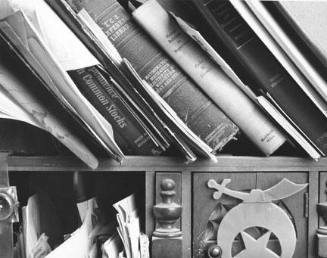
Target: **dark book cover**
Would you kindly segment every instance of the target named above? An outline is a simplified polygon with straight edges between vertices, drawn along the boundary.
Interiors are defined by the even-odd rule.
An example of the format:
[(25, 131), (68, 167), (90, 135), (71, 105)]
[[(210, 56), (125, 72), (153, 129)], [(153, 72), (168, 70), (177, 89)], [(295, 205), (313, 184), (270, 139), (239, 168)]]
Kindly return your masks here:
[(138, 105), (139, 109), (135, 109), (135, 110), (155, 136), (160, 140), (167, 149), (171, 140), (159, 118), (154, 115), (153, 112), (146, 101), (134, 90), (134, 82), (127, 78), (112, 60), (108, 56), (98, 44), (86, 27), (82, 25), (75, 13), (67, 3), (62, 0), (45, 0), (48, 4), (66, 24), (77, 36), (94, 56), (97, 58), (104, 67), (109, 76), (111, 76), (117, 83), (120, 87), (120, 93), (126, 100), (125, 96), (129, 98), (129, 103)]
[(221, 149), (235, 134), (238, 129), (222, 112), (215, 104), (211, 102), (185, 74), (174, 63), (171, 59), (167, 57), (147, 35), (138, 27), (124, 8), (116, 1), (104, 1), (93, 1), (73, 2), (77, 5), (76, 11), (82, 8), (86, 9), (117, 49), (121, 55), (129, 60), (142, 79), (146, 80), (153, 88), (172, 108), (188, 127), (215, 151)]
[(241, 79), (249, 85), (254, 91), (270, 95), (278, 105), (303, 132), (319, 149), (322, 153), (327, 153), (327, 125), (326, 118), (304, 93), (272, 54), (260, 40), (228, 1), (191, 0), (198, 10), (199, 17), (198, 24), (201, 24), (201, 31), (212, 45), (225, 59), (239, 75)]
[(81, 92), (110, 123), (113, 128), (115, 140), (124, 153), (128, 155), (159, 155), (163, 150), (156, 144), (155, 144), (146, 131), (142, 127), (130, 111), (116, 90), (114, 85), (103, 76), (98, 66), (93, 66), (80, 69), (68, 71), (68, 73), (74, 81)]
[[(275, 20), (287, 34), (296, 46), (311, 64), (327, 82), (326, 68), (327, 70), (327, 50), (325, 42), (327, 42), (326, 32), (325, 34), (326, 27), (325, 23), (326, 19), (323, 14), (327, 9), (327, 3), (323, 1), (315, 2), (293, 2), (289, 1), (283, 2), (268, 1), (264, 3), (264, 5)], [(315, 16), (315, 20), (311, 18)]]

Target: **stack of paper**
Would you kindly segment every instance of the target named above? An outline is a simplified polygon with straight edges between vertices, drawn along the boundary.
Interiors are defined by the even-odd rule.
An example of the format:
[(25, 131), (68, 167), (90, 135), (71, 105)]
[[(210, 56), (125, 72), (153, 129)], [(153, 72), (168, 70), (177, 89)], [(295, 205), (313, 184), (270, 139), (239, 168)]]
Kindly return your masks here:
[[(146, 236), (141, 234), (139, 217), (138, 216), (135, 201), (135, 195), (131, 195), (114, 204), (113, 206), (118, 212), (117, 216), (117, 220), (119, 225), (117, 229), (118, 233), (122, 240), (124, 248), (126, 258), (139, 258), (148, 257), (148, 249), (144, 245), (148, 245), (148, 241), (143, 241)], [(143, 243), (143, 246), (140, 244)]]

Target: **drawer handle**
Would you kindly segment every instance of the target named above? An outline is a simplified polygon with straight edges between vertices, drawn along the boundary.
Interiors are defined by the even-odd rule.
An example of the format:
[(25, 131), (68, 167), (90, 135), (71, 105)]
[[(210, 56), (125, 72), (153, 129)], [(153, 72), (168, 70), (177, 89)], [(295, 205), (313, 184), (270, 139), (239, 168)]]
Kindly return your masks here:
[(222, 252), (221, 248), (217, 245), (213, 245), (215, 244), (212, 245), (208, 248), (207, 253), (209, 258), (220, 258), (222, 254)]

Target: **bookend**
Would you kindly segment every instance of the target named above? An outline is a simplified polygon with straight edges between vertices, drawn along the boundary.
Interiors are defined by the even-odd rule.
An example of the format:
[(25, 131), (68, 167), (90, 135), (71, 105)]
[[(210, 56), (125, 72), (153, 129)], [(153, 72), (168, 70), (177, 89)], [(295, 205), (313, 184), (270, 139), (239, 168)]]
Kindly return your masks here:
[(0, 249), (1, 251), (0, 256), (3, 258), (13, 258), (13, 239), (12, 237), (13, 233), (12, 222), (18, 222), (18, 203), (16, 187), (10, 187), (9, 184), (8, 168), (7, 163), (6, 156), (0, 156)]
[(176, 194), (175, 189), (176, 185), (175, 181), (169, 178), (165, 178), (161, 181), (160, 186), (161, 190), (160, 194), (162, 201), (153, 207), (153, 211), (157, 224), (152, 236), (152, 258), (168, 258), (172, 257), (181, 258), (182, 256), (182, 233), (180, 229), (176, 225), (177, 220), (180, 218), (182, 211), (182, 206), (173, 201)]
[[(221, 250), (216, 247), (210, 252), (218, 254), (223, 258), (230, 258), (234, 257), (243, 258), (292, 258), (296, 247), (296, 233), (294, 225), (286, 212), (273, 202), (292, 196), (305, 188), (308, 184), (296, 184), (285, 178), (276, 185), (266, 190), (252, 189), (249, 193), (232, 190), (226, 187), (231, 181), (231, 179), (224, 179), (220, 185), (213, 178), (208, 181), (208, 187), (216, 190), (213, 195), (214, 200), (218, 200), (224, 194), (243, 201), (227, 212), (220, 223), (217, 234), (217, 244)], [(244, 249), (235, 255), (232, 254), (233, 244), (237, 237), (243, 240)], [(268, 243), (272, 236), (278, 239), (280, 246), (280, 253), (276, 253), (268, 247)], [(256, 238), (251, 235), (251, 231), (255, 228), (260, 229), (261, 235)], [(213, 257), (221, 257), (219, 256), (213, 256), (209, 253)]]

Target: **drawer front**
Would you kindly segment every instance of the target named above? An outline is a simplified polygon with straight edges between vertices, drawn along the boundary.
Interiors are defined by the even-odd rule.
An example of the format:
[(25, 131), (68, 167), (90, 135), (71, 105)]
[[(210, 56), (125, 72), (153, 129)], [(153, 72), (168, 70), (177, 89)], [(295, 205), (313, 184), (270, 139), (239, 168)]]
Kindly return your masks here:
[[(308, 187), (301, 191), (289, 197), (282, 200), (272, 201), (277, 207), (270, 203), (246, 203), (234, 197), (224, 194), (217, 200), (213, 198), (213, 193), (217, 190), (211, 189), (207, 186), (208, 181), (212, 179), (221, 184), (224, 179), (231, 179), (231, 181), (226, 187), (230, 189), (249, 193), (253, 189), (258, 189), (265, 190), (277, 184), (284, 178), (298, 184), (304, 184), (308, 183), (308, 173), (304, 172), (284, 173), (266, 172), (262, 173), (254, 172), (241, 172), (237, 173), (193, 173), (193, 257), (200, 258), (209, 257), (207, 253), (208, 248), (214, 244), (226, 246), (226, 243), (217, 243), (217, 232), (220, 230), (222, 242), (228, 239), (235, 239), (230, 243), (231, 249), (230, 251), (223, 250), (223, 257), (235, 257), (242, 252), (252, 253), (249, 250), (254, 247), (257, 249), (266, 245), (265, 249), (271, 250), (280, 257), (281, 252), (284, 247), (288, 245), (283, 239), (284, 236), (275, 232), (281, 232), (280, 227), (292, 226), (295, 230), (296, 245), (293, 257), (300, 258), (307, 258), (308, 220), (307, 201), (309, 197)], [(252, 218), (245, 221), (252, 221), (244, 231), (243, 221), (242, 216), (248, 217), (250, 213)], [(226, 220), (232, 225), (233, 229), (229, 232), (219, 225), (226, 224)], [(234, 236), (228, 236), (234, 231), (239, 227), (239, 233)], [(261, 207), (268, 207), (269, 212), (260, 212)], [(269, 240), (263, 241), (266, 235), (270, 235)], [(260, 227), (255, 227), (256, 223), (260, 224)], [(225, 231), (226, 237), (222, 236)]]

